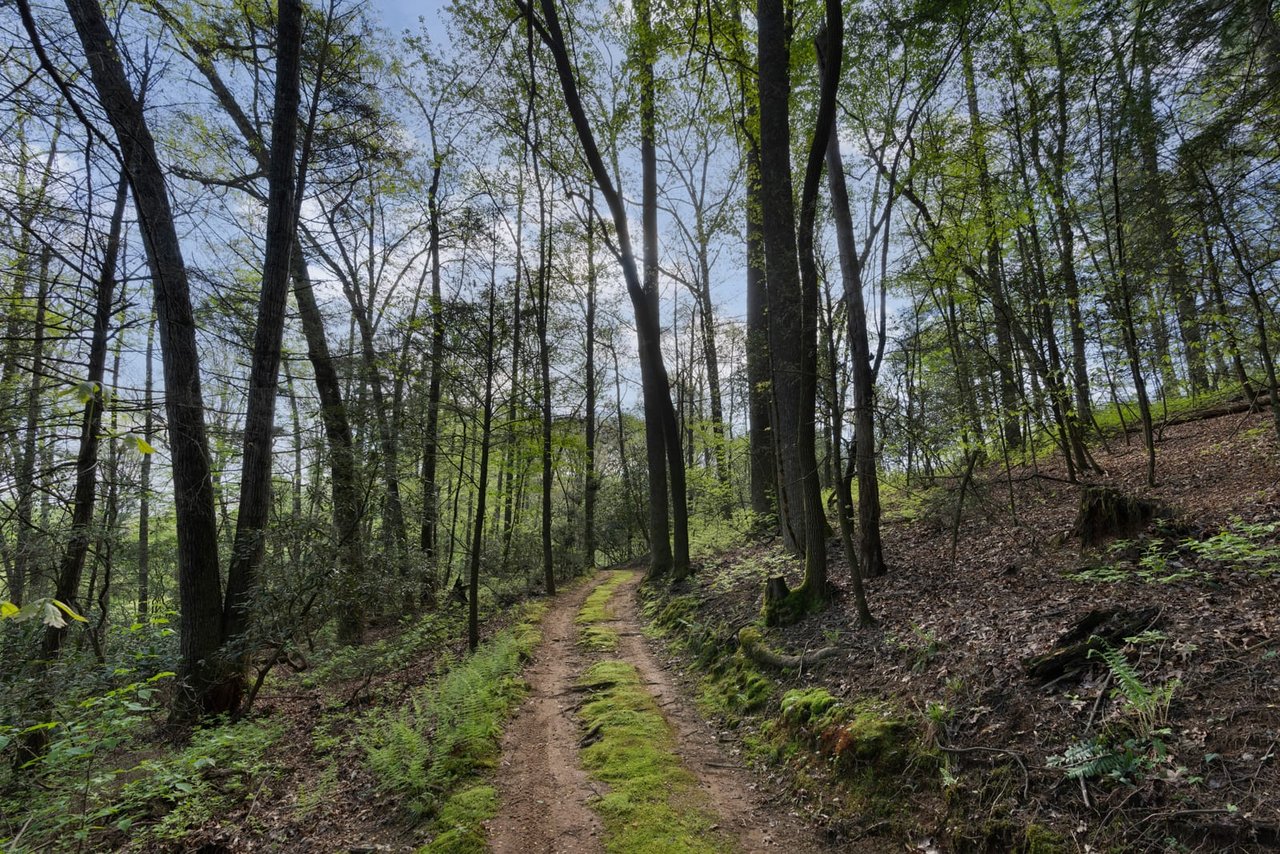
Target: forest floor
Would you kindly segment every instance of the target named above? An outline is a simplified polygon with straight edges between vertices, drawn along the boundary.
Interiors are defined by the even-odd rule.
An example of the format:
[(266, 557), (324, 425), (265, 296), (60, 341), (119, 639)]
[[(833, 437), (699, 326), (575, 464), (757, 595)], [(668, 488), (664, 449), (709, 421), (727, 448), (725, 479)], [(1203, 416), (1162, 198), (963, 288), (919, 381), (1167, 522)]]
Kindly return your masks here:
[[(841, 654), (799, 669), (773, 670), (733, 653), (740, 628), (758, 619), (765, 579), (779, 574), (798, 584), (803, 568), (776, 543), (744, 545), (704, 562), (689, 593), (653, 597), (651, 609), (683, 664), (701, 671), (703, 702), (739, 728), (757, 755), (791, 781), (792, 800), (844, 850), (875, 850), (878, 843), (917, 851), (1272, 851), (1280, 844), (1280, 451), (1268, 412), (1168, 423), (1158, 434), (1156, 487), (1147, 487), (1141, 435), (1112, 435), (1090, 446), (1104, 472), (1089, 479), (1161, 506), (1155, 521), (1087, 548), (1072, 531), (1082, 493), (1055, 456), (1010, 467), (996, 460), (976, 472), (955, 528), (962, 475), (935, 478), (932, 486), (887, 491), (883, 538), (889, 573), (866, 584), (876, 626), (859, 629), (837, 541), (829, 549), (837, 605), (788, 628), (765, 630), (761, 641), (776, 652), (799, 653), (834, 646)], [(1036, 657), (1056, 651), (1090, 613), (1138, 617), (1141, 623), (1110, 642), (1117, 656), (1081, 655), (1062, 673), (1036, 679), (1029, 670)], [(867, 722), (899, 733), (897, 744), (857, 741)]]
[[(467, 656), (460, 607), (380, 629), (366, 646), (270, 680), (250, 719), (226, 735), (246, 757), (237, 763), (180, 755), (203, 800), (155, 805), (146, 836), (108, 829), (90, 848), (219, 852), (620, 852), (809, 851), (1029, 852), (1270, 850), (1280, 845), (1280, 450), (1266, 413), (1186, 421), (1160, 430), (1156, 487), (1146, 487), (1140, 437), (1111, 436), (1091, 448), (1105, 472), (1092, 480), (1162, 505), (1157, 521), (1087, 549), (1072, 532), (1081, 492), (1056, 459), (981, 466), (968, 484), (956, 526), (962, 477), (937, 476), (929, 486), (886, 490), (884, 540), (889, 573), (866, 583), (876, 626), (858, 628), (837, 539), (830, 542), (834, 606), (783, 629), (759, 626), (765, 579), (780, 575), (797, 584), (803, 567), (777, 543), (747, 542), (703, 559), (691, 584), (675, 592), (646, 589), (634, 569), (600, 572), (538, 605), (501, 608), (486, 621), (480, 652)], [(1145, 616), (1141, 628), (1114, 640), (1112, 657), (1084, 656), (1050, 680), (1032, 678), (1028, 662), (1050, 651), (1091, 612)], [(535, 640), (513, 648), (501, 677), (472, 677), (455, 703), (445, 691), (449, 678), (534, 623)], [(445, 727), (471, 718), (470, 691), (495, 687), (501, 702), (476, 739), (432, 752)], [(782, 670), (756, 662), (741, 643), (745, 628), (775, 652), (801, 654), (831, 646), (833, 657)], [(449, 750), (474, 753), (469, 767), (443, 784), (430, 775), (456, 758)], [(449, 810), (459, 790), (482, 809)]]

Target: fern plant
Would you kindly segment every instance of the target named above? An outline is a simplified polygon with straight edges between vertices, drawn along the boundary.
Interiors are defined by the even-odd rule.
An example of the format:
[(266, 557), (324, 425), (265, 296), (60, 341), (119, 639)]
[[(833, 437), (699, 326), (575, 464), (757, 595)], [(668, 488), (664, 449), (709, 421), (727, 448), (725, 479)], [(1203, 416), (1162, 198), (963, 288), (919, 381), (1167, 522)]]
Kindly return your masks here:
[(1101, 648), (1090, 650), (1089, 657), (1100, 657), (1108, 668), (1116, 686), (1112, 695), (1121, 697), (1135, 737), (1142, 740), (1150, 740), (1166, 730), (1169, 707), (1173, 696), (1180, 684), (1178, 679), (1172, 678), (1157, 686), (1148, 686), (1141, 678), (1122, 652), (1104, 643)]
[(1111, 696), (1121, 699), (1123, 724), (1129, 738), (1120, 738), (1114, 731), (1072, 744), (1064, 752), (1049, 759), (1049, 765), (1063, 768), (1068, 777), (1082, 779), (1106, 779), (1130, 783), (1148, 773), (1156, 764), (1165, 760), (1169, 754), (1162, 738), (1170, 733), (1167, 725), (1170, 702), (1180, 683), (1175, 677), (1153, 687), (1144, 682), (1122, 651), (1104, 643), (1088, 653), (1090, 658), (1096, 656), (1104, 662), (1115, 685)]
[(1110, 745), (1103, 737), (1072, 743), (1062, 754), (1049, 757), (1048, 766), (1063, 768), (1069, 779), (1110, 779), (1120, 782), (1131, 782), (1145, 773), (1153, 763), (1149, 755), (1136, 740), (1128, 740), (1117, 746)]

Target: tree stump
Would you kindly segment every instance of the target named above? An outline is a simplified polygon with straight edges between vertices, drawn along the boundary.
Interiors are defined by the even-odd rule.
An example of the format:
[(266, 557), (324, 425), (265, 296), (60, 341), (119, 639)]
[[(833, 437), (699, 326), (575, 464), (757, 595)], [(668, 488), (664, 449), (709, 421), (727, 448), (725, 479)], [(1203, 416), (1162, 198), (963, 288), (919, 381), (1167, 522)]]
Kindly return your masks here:
[(1071, 533), (1078, 537), (1084, 547), (1094, 546), (1113, 537), (1127, 536), (1146, 527), (1161, 509), (1159, 503), (1126, 495), (1116, 488), (1108, 486), (1086, 486), (1082, 492), (1076, 521)]
[(767, 579), (764, 596), (764, 606), (763, 610), (766, 625), (777, 625), (780, 620), (779, 609), (788, 601), (791, 591), (784, 576), (772, 576)]
[(1028, 659), (1025, 664), (1027, 677), (1043, 685), (1071, 672), (1083, 669), (1089, 665), (1089, 653), (1094, 650), (1100, 651), (1106, 647), (1120, 647), (1125, 640), (1151, 627), (1155, 622), (1159, 612), (1157, 608), (1145, 608), (1132, 611), (1120, 608), (1092, 609), (1073, 624), (1071, 628), (1061, 636), (1050, 651)]

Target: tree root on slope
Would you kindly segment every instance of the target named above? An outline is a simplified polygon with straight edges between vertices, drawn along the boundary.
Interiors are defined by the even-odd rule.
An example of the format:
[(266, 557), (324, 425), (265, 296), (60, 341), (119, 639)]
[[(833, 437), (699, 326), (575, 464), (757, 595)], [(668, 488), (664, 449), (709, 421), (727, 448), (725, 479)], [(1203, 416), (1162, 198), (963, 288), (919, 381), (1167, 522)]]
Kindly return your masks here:
[(764, 643), (759, 631), (752, 627), (748, 626), (738, 630), (737, 637), (739, 646), (747, 657), (759, 665), (773, 669), (797, 669), (809, 667), (822, 661), (848, 652), (847, 648), (834, 646), (821, 648), (811, 652), (799, 655), (788, 654), (769, 649)]

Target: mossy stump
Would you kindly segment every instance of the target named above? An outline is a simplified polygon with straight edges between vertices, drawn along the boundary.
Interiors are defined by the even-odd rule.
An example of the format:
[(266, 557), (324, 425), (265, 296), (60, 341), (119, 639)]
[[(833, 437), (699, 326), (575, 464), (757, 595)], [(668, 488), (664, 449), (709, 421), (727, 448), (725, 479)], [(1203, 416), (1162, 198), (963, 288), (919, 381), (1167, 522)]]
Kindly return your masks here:
[(783, 576), (774, 576), (767, 579), (762, 614), (766, 626), (772, 627), (793, 625), (809, 614), (821, 610), (827, 602), (827, 597), (818, 594), (806, 583), (791, 591)]

